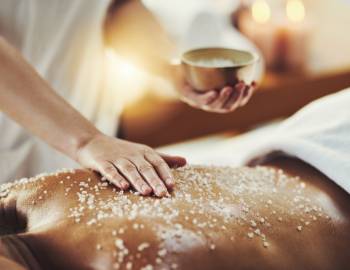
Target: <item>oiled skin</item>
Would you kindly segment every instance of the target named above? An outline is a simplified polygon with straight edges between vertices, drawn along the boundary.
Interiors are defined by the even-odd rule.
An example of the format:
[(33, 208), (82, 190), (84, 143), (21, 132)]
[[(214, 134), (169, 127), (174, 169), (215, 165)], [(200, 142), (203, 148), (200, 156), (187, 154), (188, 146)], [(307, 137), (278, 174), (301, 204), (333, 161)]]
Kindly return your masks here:
[[(183, 189), (194, 198), (200, 194), (204, 210), (211, 200), (219, 200), (224, 197), (223, 207), (237, 214), (224, 222), (224, 212), (210, 213), (210, 220), (217, 219), (214, 227), (201, 229), (193, 223), (195, 218), (200, 222), (203, 215), (197, 212), (190, 213), (196, 206), (174, 194), (170, 202), (173, 208), (181, 210), (179, 214), (172, 223), (167, 223), (160, 217), (138, 215), (134, 221), (124, 217), (105, 218), (90, 227), (87, 223), (96, 214), (94, 209), (85, 213), (78, 222), (71, 216), (71, 209), (78, 205), (76, 193), (80, 190), (79, 183), (91, 177), (90, 186), (99, 183), (99, 176), (87, 171), (79, 171), (74, 174), (66, 173), (48, 177), (42, 180), (12, 188), (7, 196), (1, 199), (1, 217), (0, 226), (3, 234), (0, 246), (0, 254), (19, 263), (30, 269), (119, 269), (115, 264), (120, 250), (116, 249), (115, 239), (122, 239), (124, 245), (128, 247), (128, 253), (123, 262), (118, 265), (120, 269), (126, 269), (126, 263), (132, 261), (132, 269), (139, 269), (149, 264), (156, 269), (203, 269), (348, 269), (350, 252), (348, 248), (350, 241), (350, 200), (348, 195), (320, 173), (301, 162), (289, 159), (281, 159), (267, 165), (274, 170), (270, 174), (281, 169), (288, 175), (286, 185), (273, 191), (270, 179), (261, 179), (262, 186), (255, 195), (249, 189), (255, 185), (247, 181), (247, 186), (237, 195), (232, 195), (233, 189), (225, 189), (225, 185), (217, 184), (221, 179), (209, 181), (208, 191), (186, 179), (178, 180), (177, 190), (181, 190), (190, 184), (190, 189)], [(173, 230), (176, 223), (181, 224), (188, 231), (180, 233), (181, 236), (167, 237), (164, 246), (168, 250), (158, 265), (155, 260), (162, 244), (158, 232), (160, 227), (166, 232)], [(144, 201), (152, 203), (156, 198), (144, 198), (128, 193), (123, 195), (115, 194), (111, 187), (100, 190), (100, 199), (122, 196), (129, 198), (132, 203), (139, 205)], [(314, 213), (304, 213), (304, 208), (299, 211), (300, 203), (292, 200), (296, 194), (301, 194), (308, 204), (319, 209)], [(216, 168), (194, 168), (195, 175), (217, 174)], [(248, 235), (257, 228), (267, 236), (265, 240), (256, 235), (251, 239)], [(4, 258), (0, 262), (0, 269), (22, 269), (18, 266), (9, 266)], [(235, 182), (243, 169), (235, 169), (230, 177)], [(115, 236), (111, 232), (122, 227), (128, 227), (125, 233)], [(142, 252), (137, 251), (138, 246), (145, 242), (151, 245)], [(249, 210), (242, 212), (241, 201), (247, 202)], [(131, 229), (135, 222), (144, 225), (142, 229)], [(252, 175), (261, 173), (261, 167), (249, 171)], [(256, 228), (249, 225), (252, 219), (256, 221)], [(200, 229), (204, 233), (204, 239), (197, 234)], [(76, 184), (67, 192), (66, 190), (75, 180)], [(302, 189), (298, 186), (301, 182), (305, 184)], [(260, 223), (261, 216), (265, 219), (265, 223)], [(16, 255), (16, 246), (19, 250), (20, 256)], [(141, 253), (140, 258), (136, 258), (136, 253)], [(301, 180), (293, 179), (297, 175)], [(316, 220), (309, 219), (314, 215)], [(63, 178), (65, 183), (59, 183)], [(220, 229), (223, 224), (226, 229)], [(240, 218), (244, 216), (246, 220)]]

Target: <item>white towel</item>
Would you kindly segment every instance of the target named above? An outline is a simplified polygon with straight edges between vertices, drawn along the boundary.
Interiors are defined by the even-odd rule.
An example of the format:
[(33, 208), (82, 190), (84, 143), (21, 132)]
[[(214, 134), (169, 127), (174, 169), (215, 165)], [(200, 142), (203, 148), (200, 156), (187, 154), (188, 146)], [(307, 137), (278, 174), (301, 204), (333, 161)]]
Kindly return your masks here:
[(311, 103), (283, 122), (271, 132), (265, 133), (260, 140), (254, 143), (243, 154), (241, 151), (241, 164), (244, 164), (255, 158), (266, 156), (275, 151), (281, 151), (286, 154), (300, 159), (316, 168), (331, 179), (350, 194), (350, 88), (338, 93), (324, 97)]

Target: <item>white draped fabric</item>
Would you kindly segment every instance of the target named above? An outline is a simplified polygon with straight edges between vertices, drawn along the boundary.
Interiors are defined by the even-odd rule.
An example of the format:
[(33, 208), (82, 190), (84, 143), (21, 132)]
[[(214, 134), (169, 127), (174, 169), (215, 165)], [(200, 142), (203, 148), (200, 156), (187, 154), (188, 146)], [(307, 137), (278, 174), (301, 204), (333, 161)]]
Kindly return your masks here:
[[(117, 110), (104, 101), (108, 95), (108, 88), (104, 86), (103, 70), (104, 66), (103, 25), (110, 0), (62, 0), (58, 1), (36, 0), (0, 0), (0, 35), (4, 36), (11, 44), (21, 51), (28, 62), (48, 81), (55, 91), (63, 97), (98, 127), (106, 133), (111, 135), (115, 132), (117, 123)], [(30, 135), (13, 121), (0, 113), (0, 163), (1, 181), (9, 181), (16, 178), (31, 176), (46, 171), (50, 171), (62, 167), (69, 167), (76, 166), (75, 163), (37, 139)]]

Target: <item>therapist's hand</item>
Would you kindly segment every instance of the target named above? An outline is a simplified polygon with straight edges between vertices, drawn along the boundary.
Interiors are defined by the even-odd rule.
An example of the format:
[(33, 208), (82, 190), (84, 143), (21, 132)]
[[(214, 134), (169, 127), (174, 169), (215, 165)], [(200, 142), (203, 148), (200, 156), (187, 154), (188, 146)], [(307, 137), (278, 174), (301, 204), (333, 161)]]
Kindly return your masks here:
[(174, 186), (174, 180), (170, 168), (180, 167), (186, 165), (186, 160), (181, 157), (169, 156), (160, 154), (151, 148), (147, 146), (126, 141), (100, 134), (94, 137), (86, 144), (79, 149), (77, 153), (77, 160), (83, 166), (99, 172), (104, 176), (112, 183), (121, 189), (126, 191), (131, 185), (143, 195), (149, 195), (153, 192), (156, 196), (161, 197), (168, 195), (168, 190)]
[(244, 106), (248, 102), (252, 95), (256, 87), (256, 83), (254, 81), (251, 85), (247, 85), (242, 82), (240, 82), (233, 87), (228, 86), (218, 91), (214, 90), (206, 92), (201, 92), (197, 91), (187, 84), (180, 88), (180, 92), (182, 96), (183, 101), (192, 106), (206, 111), (218, 113), (226, 113), (231, 112), (235, 110), (239, 107)]

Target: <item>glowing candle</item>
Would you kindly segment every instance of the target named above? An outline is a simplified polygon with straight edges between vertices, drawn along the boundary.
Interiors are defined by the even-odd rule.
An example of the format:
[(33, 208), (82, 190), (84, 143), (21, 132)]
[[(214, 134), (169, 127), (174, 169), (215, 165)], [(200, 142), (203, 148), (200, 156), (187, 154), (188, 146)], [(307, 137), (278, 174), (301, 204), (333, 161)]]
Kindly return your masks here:
[(266, 0), (257, 0), (252, 4), (250, 12), (247, 12), (240, 17), (240, 21), (241, 31), (257, 45), (261, 51), (265, 59), (267, 66), (273, 69), (280, 71), (292, 69), (297, 70), (302, 70), (306, 61), (307, 56), (308, 32), (308, 28), (305, 22), (306, 11), (302, 0), (287, 0), (285, 3), (285, 8), (282, 12), (282, 17), (278, 10), (273, 9)]
[(264, 23), (268, 22), (271, 16), (271, 13), (270, 8), (266, 1), (262, 0), (255, 1), (252, 7), (252, 16), (255, 21), (259, 23)]
[(301, 22), (304, 20), (305, 16), (305, 9), (302, 1), (300, 0), (288, 0), (286, 6), (286, 14), (289, 20), (296, 23)]

